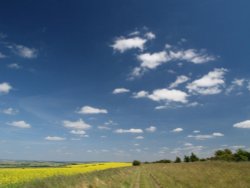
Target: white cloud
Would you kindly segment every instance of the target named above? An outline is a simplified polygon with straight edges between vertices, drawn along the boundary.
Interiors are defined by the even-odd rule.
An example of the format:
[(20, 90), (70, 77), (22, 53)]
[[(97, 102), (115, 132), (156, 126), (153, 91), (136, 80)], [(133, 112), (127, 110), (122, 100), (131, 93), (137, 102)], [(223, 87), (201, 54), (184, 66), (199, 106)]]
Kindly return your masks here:
[(140, 34), (140, 32), (139, 31), (135, 31), (130, 33), (129, 32), (129, 36), (135, 36)]
[(224, 134), (217, 132), (214, 133), (205, 135), (197, 134), (199, 135), (188, 135), (188, 138), (193, 138), (197, 140), (203, 140), (210, 139), (218, 137), (223, 137), (224, 135)]
[(228, 94), (232, 92), (234, 90), (238, 88), (241, 88), (244, 84), (246, 80), (244, 79), (239, 79), (235, 78), (232, 82), (230, 86), (227, 88), (225, 93)]
[(27, 123), (24, 121), (14, 121), (6, 124), (8, 124), (8, 125), (20, 128), (31, 128), (31, 125)]
[(113, 49), (122, 53), (130, 49), (138, 49), (143, 50), (144, 48), (144, 46), (147, 41), (148, 40), (139, 37), (135, 37), (129, 38), (120, 37), (115, 40), (113, 45), (110, 46), (113, 48)]
[(0, 84), (0, 93), (6, 94), (9, 93), (12, 88), (12, 87), (9, 83), (5, 82), (4, 82)]
[(163, 51), (152, 53), (146, 53), (138, 55), (137, 58), (140, 62), (140, 66), (133, 69), (133, 70), (130, 76), (133, 78), (140, 76), (145, 73), (146, 70), (155, 69), (159, 66), (166, 63), (173, 61), (183, 61), (190, 62), (196, 64), (201, 64), (216, 60), (216, 58), (215, 57), (206, 53), (205, 50), (198, 50), (194, 49), (182, 50), (181, 49), (177, 50), (172, 50), (172, 46), (169, 46)]
[(175, 154), (182, 155), (187, 153), (191, 153), (192, 152), (197, 154), (198, 153), (205, 148), (202, 146), (195, 146), (191, 144), (187, 143), (187, 145), (184, 144), (184, 147), (178, 147), (172, 150), (170, 153)]
[(176, 80), (174, 81), (176, 82), (171, 83), (169, 87), (170, 88), (174, 88), (178, 86), (183, 83), (187, 82), (190, 78), (186, 76), (182, 75), (180, 76), (178, 76)]
[(218, 94), (219, 93), (222, 91), (222, 87), (225, 83), (224, 78), (224, 76), (227, 71), (226, 69), (222, 68), (219, 69), (217, 68), (200, 78), (187, 85), (187, 89), (192, 93), (206, 95)]
[(64, 127), (77, 130), (85, 130), (91, 128), (91, 125), (90, 125), (86, 123), (81, 119), (77, 120), (79, 121), (69, 121), (67, 120), (63, 121), (63, 123)]
[(233, 84), (239, 86), (243, 86), (243, 85), (245, 81), (245, 79), (237, 79), (237, 78), (233, 80), (232, 83)]
[(112, 93), (115, 94), (125, 93), (130, 92), (130, 90), (125, 88), (118, 88), (114, 89)]
[(71, 130), (70, 133), (78, 135), (83, 135), (87, 133), (83, 130)]
[(11, 63), (13, 64), (8, 64), (8, 68), (13, 69), (21, 69), (21, 66), (20, 65), (16, 63)]
[(151, 126), (145, 129), (147, 132), (151, 132), (151, 133), (155, 132), (157, 128), (155, 126)]
[(247, 87), (247, 88), (250, 92), (250, 82), (249, 80)]
[(103, 130), (111, 130), (111, 128), (107, 126), (98, 126), (98, 129)]
[(156, 35), (152, 32), (147, 32), (145, 35), (145, 37), (149, 40), (155, 39), (156, 37)]
[(171, 131), (173, 132), (182, 132), (183, 130), (183, 128), (176, 128)]
[(140, 67), (141, 66), (143, 68), (149, 69), (153, 69), (157, 67), (161, 64), (167, 61), (168, 60), (167, 53), (164, 51), (160, 51), (162, 52), (151, 53), (153, 54), (147, 53), (141, 54), (137, 56), (137, 58), (141, 63)]
[(84, 106), (78, 111), (77, 112), (77, 113), (82, 114), (107, 114), (108, 112), (106, 109), (102, 109), (96, 108), (89, 106)]
[(7, 38), (7, 34), (0, 32), (0, 39), (4, 39)]
[(193, 146), (193, 144), (191, 143), (184, 143), (184, 146)]
[(49, 136), (45, 137), (45, 140), (52, 141), (61, 141), (65, 140), (65, 138), (56, 136)]
[(11, 108), (6, 108), (8, 109), (4, 109), (1, 111), (5, 114), (10, 115), (14, 115), (18, 113), (18, 110)]
[(243, 121), (235, 124), (232, 126), (236, 128), (241, 128), (250, 129), (250, 120), (245, 120), (247, 121)]
[(9, 45), (11, 46), (7, 46), (11, 49), (18, 55), (24, 58), (30, 59), (35, 58), (36, 58), (38, 54), (38, 50), (34, 48), (30, 48), (22, 45)]
[(144, 139), (144, 137), (142, 136), (139, 136), (135, 137), (135, 139)]
[(117, 125), (119, 124), (111, 120), (108, 121), (103, 124), (108, 125)]
[(129, 129), (118, 129), (113, 132), (117, 133), (143, 133), (143, 130), (142, 129), (138, 129), (133, 128)]
[(224, 134), (217, 132), (216, 132), (211, 135), (215, 136), (219, 136), (217, 137), (224, 136)]
[(241, 145), (234, 145), (236, 146), (231, 146), (231, 148), (237, 150), (238, 149), (242, 149), (246, 147), (247, 146)]
[(202, 105), (197, 102), (194, 102), (182, 104), (170, 103), (168, 102), (164, 105), (156, 106), (155, 109), (157, 110), (170, 109), (174, 109), (188, 107), (188, 108), (190, 107), (194, 107)]
[(187, 100), (188, 94), (182, 91), (173, 89), (174, 90), (164, 89), (157, 89), (152, 92), (152, 94), (148, 95), (148, 98), (155, 101), (170, 101), (177, 102), (186, 103), (189, 101)]
[(0, 59), (6, 58), (7, 56), (0, 52)]
[(138, 92), (133, 94), (133, 98), (143, 98), (148, 96), (148, 92), (144, 91), (140, 91)]
[(171, 60), (181, 60), (189, 62), (196, 64), (201, 64), (206, 63), (211, 61), (215, 61), (213, 60), (217, 59), (213, 56), (209, 55), (203, 50), (199, 51), (195, 49), (190, 49), (186, 50), (182, 50), (176, 51), (177, 52), (171, 51), (169, 53), (170, 58), (171, 56)]
[(169, 102), (175, 102), (186, 103), (189, 101), (187, 100), (188, 94), (182, 91), (173, 89), (172, 90), (166, 89), (155, 89), (150, 95), (149, 93), (145, 91), (141, 91), (137, 93), (134, 93), (134, 98), (148, 98), (154, 101), (160, 102), (158, 101)]
[(194, 130), (193, 133), (197, 133), (196, 134), (201, 132), (198, 130)]

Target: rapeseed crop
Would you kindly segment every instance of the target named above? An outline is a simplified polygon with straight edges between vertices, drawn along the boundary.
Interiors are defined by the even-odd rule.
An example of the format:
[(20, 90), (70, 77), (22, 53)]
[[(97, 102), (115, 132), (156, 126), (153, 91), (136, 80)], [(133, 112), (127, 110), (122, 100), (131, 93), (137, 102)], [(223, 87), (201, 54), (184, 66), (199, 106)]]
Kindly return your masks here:
[(0, 168), (0, 187), (4, 187), (10, 185), (20, 184), (25, 183), (31, 181), (42, 179), (54, 176), (67, 176), (84, 173), (89, 172), (102, 170), (106, 169), (122, 167), (131, 166), (131, 163), (124, 163), (110, 162), (108, 163), (96, 163), (84, 164), (70, 165), (62, 167), (58, 167), (36, 168)]

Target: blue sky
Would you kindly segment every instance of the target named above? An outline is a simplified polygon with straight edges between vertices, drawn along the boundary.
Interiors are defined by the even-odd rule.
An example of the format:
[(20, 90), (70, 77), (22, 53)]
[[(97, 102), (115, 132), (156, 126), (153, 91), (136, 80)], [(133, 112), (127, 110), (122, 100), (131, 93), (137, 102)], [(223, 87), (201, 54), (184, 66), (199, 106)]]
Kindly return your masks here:
[(181, 156), (194, 152), (203, 158), (210, 155), (218, 148), (230, 148), (234, 150), (240, 148), (249, 149), (250, 121), (250, 66), (249, 39), (250, 27), (248, 23), (250, 16), (249, 8), (250, 2), (246, 1), (239, 2), (222, 0), (198, 1), (162, 0), (154, 1), (112, 0), (103, 2), (99, 1), (29, 1), (2, 1), (0, 8), (0, 139), (0, 159), (57, 160), (79, 160), (83, 161), (94, 160), (125, 161), (137, 159), (150, 161), (165, 158), (173, 159), (177, 156)]

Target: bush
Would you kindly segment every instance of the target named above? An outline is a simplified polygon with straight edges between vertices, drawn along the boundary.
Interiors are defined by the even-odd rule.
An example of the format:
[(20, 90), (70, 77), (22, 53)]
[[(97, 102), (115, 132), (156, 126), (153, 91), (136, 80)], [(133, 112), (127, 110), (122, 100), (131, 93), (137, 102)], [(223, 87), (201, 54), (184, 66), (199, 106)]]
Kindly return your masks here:
[(180, 157), (176, 157), (175, 162), (176, 163), (181, 163), (181, 161)]
[(189, 156), (184, 156), (184, 162), (190, 162), (190, 160)]
[(171, 163), (171, 160), (165, 159), (161, 160), (159, 160), (152, 163)]
[(140, 161), (136, 160), (134, 160), (132, 164), (134, 165), (132, 166), (138, 166), (142, 163)]
[(199, 160), (199, 158), (193, 153), (191, 153), (190, 160), (192, 162), (200, 161)]

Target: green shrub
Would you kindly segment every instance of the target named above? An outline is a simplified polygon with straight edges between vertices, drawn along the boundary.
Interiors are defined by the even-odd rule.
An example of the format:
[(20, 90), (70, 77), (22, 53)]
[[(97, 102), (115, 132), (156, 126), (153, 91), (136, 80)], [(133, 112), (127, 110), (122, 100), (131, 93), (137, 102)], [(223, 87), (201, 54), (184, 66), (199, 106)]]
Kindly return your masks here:
[(180, 157), (176, 157), (175, 162), (176, 163), (180, 163), (181, 161)]
[(132, 164), (134, 165), (132, 166), (138, 166), (142, 163), (140, 161), (136, 160), (134, 160)]

